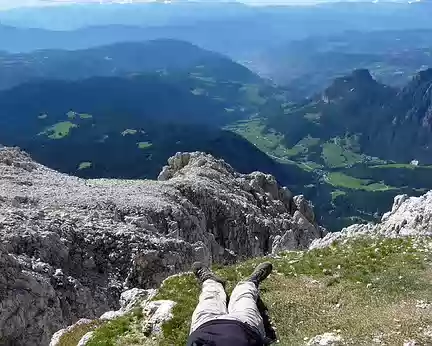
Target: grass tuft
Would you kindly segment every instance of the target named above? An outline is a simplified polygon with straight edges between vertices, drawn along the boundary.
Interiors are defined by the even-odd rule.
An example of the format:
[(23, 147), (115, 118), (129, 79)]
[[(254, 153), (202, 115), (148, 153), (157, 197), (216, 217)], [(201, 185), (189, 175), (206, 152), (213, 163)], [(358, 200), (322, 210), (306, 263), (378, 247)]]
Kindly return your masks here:
[(80, 325), (72, 329), (69, 333), (65, 334), (60, 338), (58, 346), (76, 346), (83, 336), (87, 333), (92, 331), (96, 328), (101, 325), (101, 321), (95, 321), (89, 324)]
[[(143, 318), (141, 308), (137, 308), (130, 313), (126, 315), (104, 323), (97, 329), (95, 331), (87, 346), (115, 346), (119, 345), (119, 341), (124, 338), (127, 340), (129, 336), (128, 334), (135, 334), (137, 330), (140, 330)], [(129, 338), (129, 340), (135, 340), (135, 338)], [(130, 343), (131, 346), (134, 343)]]

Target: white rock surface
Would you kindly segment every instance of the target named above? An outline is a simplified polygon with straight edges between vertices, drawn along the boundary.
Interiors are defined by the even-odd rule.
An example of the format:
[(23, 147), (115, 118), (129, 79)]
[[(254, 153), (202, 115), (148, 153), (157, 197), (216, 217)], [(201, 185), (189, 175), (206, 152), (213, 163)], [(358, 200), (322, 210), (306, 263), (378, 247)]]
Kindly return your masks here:
[(342, 337), (334, 333), (323, 333), (325, 334), (315, 336), (307, 342), (306, 346), (335, 346), (342, 345), (343, 340)]
[(154, 301), (145, 303), (143, 307), (144, 316), (146, 316), (147, 324), (145, 328), (148, 334), (156, 335), (161, 334), (162, 330), (162, 325), (173, 317), (172, 311), (176, 303), (172, 301), (166, 300), (159, 301)]
[(77, 345), (78, 346), (83, 346), (87, 345), (90, 340), (93, 336), (94, 332), (92, 331), (93, 332), (89, 332), (84, 335), (80, 340)]
[(147, 303), (155, 297), (158, 291), (154, 289), (144, 290), (135, 288), (130, 290), (123, 292), (120, 297), (120, 309), (115, 311), (109, 311), (104, 313), (100, 318), (102, 320), (111, 320), (123, 316), (129, 312), (135, 307), (136, 307), (138, 303), (143, 304)]
[(427, 339), (428, 342), (432, 344), (432, 325), (431, 325), (427, 327), (426, 327), (423, 332), (423, 336)]
[(17, 149), (0, 148), (0, 338), (7, 343), (15, 345), (48, 345), (54, 332), (83, 318), (97, 318), (105, 312), (119, 309), (120, 292), (132, 288), (148, 289), (156, 287), (168, 276), (188, 270), (194, 261), (215, 262), (226, 264), (245, 258), (264, 255), (276, 250), (306, 249), (313, 239), (323, 236), (326, 231), (317, 225), (311, 205), (301, 197), (293, 197), (290, 191), (277, 185), (275, 178), (258, 172), (247, 175), (239, 174), (223, 161), (201, 153), (179, 154), (170, 159), (158, 181), (84, 180), (58, 173), (34, 162), (29, 156)]
[(419, 343), (415, 340), (409, 340), (405, 342), (404, 342), (403, 346), (419, 346)]
[(336, 241), (345, 241), (355, 237), (364, 236), (379, 236), (395, 238), (396, 237), (413, 236), (432, 237), (432, 190), (426, 194), (420, 197), (413, 197), (409, 198), (406, 194), (395, 197), (394, 203), (391, 212), (385, 214), (382, 218), (381, 222), (377, 224), (368, 224), (362, 225), (356, 224), (344, 229), (340, 232), (332, 233), (327, 234), (324, 238), (314, 240), (309, 249), (328, 247)]

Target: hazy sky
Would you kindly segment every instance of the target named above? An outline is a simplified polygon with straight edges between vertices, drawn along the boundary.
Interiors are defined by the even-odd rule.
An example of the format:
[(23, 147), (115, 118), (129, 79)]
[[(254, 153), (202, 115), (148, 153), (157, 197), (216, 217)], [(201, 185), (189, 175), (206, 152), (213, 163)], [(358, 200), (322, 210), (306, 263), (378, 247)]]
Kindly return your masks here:
[[(120, 2), (141, 2), (152, 1), (150, 0), (75, 0), (77, 1), (71, 0), (0, 0), (0, 9), (6, 9), (15, 7), (26, 6), (32, 6), (52, 4), (56, 4), (76, 2), (93, 2), (97, 3), (102, 2), (111, 2), (115, 1)], [(310, 3), (310, 0), (239, 0), (242, 2), (252, 4), (261, 4), (265, 3), (272, 4), (276, 4), (303, 3)]]

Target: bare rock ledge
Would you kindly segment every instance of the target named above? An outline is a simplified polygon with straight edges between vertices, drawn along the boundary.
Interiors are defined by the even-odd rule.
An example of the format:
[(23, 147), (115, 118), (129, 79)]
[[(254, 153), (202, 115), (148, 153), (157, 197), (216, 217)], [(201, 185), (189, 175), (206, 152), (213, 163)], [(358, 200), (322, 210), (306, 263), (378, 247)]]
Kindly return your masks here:
[(58, 173), (35, 162), (26, 154), (16, 148), (1, 148), (0, 154), (0, 339), (7, 345), (47, 345), (55, 332), (84, 318), (91, 319), (99, 317), (106, 311), (118, 310), (121, 293), (131, 288), (148, 289), (157, 287), (166, 277), (189, 269), (194, 261), (228, 264), (246, 258), (263, 255), (282, 250), (307, 249), (313, 240), (325, 236), (325, 230), (316, 223), (311, 204), (301, 196), (294, 197), (289, 190), (278, 185), (274, 177), (257, 172), (247, 175), (239, 174), (223, 161), (202, 153), (180, 153), (169, 159), (169, 165), (163, 169), (158, 181), (84, 180)]

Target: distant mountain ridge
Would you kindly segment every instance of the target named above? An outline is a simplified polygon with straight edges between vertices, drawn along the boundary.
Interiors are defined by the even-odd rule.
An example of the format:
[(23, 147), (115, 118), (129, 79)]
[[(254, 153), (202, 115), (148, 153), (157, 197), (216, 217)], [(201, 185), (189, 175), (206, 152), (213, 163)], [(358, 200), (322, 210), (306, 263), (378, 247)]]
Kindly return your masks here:
[(120, 43), (76, 51), (58, 50), (41, 50), (30, 53), (13, 54), (5, 53), (0, 53), (0, 90), (9, 88), (33, 80), (44, 79), (76, 80), (89, 78), (95, 76), (126, 76), (134, 73), (157, 72), (182, 72), (186, 73), (201, 72), (209, 73), (221, 80), (236, 80), (245, 83), (252, 83), (260, 81), (259, 77), (243, 66), (234, 62), (228, 58), (216, 53), (205, 50), (187, 42), (168, 39), (160, 39), (152, 41)]
[(295, 88), (306, 96), (311, 96), (331, 84), (334, 78), (345, 76), (355, 69), (368, 69), (376, 79), (385, 84), (402, 87), (419, 71), (432, 66), (432, 45), (429, 39), (432, 33), (430, 29), (410, 30), (347, 31), (333, 35), (320, 35), (312, 36), (302, 40), (291, 41), (277, 47), (273, 47), (263, 53), (257, 61), (256, 69), (279, 84), (291, 86)]
[(0, 23), (9, 27), (0, 26), (0, 38), (3, 50), (14, 52), (26, 52), (38, 49), (82, 49), (124, 41), (138, 41), (162, 38), (185, 40), (204, 48), (222, 53), (251, 66), (260, 66), (260, 53), (294, 40), (299, 40), (314, 36), (332, 35), (351, 30), (360, 31), (432, 29), (429, 14), (432, 6), (428, 3), (403, 4), (399, 3), (350, 3), (322, 4), (314, 6), (246, 6), (238, 3), (220, 2), (197, 3), (189, 1), (174, 4), (149, 3), (114, 5), (99, 5), (99, 4), (60, 6), (44, 8), (26, 8), (9, 11), (0, 11)]

